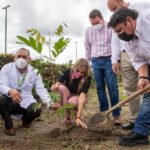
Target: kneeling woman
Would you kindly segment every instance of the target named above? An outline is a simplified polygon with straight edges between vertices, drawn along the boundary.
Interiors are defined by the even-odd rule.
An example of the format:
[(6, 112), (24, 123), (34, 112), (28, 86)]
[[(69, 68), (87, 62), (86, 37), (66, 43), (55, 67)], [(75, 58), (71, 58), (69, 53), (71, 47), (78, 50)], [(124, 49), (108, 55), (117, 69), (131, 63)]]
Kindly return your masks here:
[[(77, 109), (76, 120), (77, 125), (79, 126), (79, 125), (83, 127), (83, 128), (87, 128), (87, 126), (83, 123), (81, 119), (81, 115), (83, 108), (87, 101), (87, 93), (90, 86), (91, 80), (91, 72), (90, 67), (86, 59), (80, 58), (82, 59), (77, 60), (75, 64), (69, 69), (65, 70), (64, 72), (56, 84), (52, 85), (52, 91), (56, 91), (60, 93), (61, 97), (60, 104), (62, 106), (65, 104), (69, 103), (70, 104), (74, 104), (76, 109)], [(70, 115), (69, 111), (67, 111), (65, 117), (65, 123), (70, 123), (71, 121)], [(53, 108), (58, 108), (59, 106), (59, 104), (58, 103), (54, 103)]]

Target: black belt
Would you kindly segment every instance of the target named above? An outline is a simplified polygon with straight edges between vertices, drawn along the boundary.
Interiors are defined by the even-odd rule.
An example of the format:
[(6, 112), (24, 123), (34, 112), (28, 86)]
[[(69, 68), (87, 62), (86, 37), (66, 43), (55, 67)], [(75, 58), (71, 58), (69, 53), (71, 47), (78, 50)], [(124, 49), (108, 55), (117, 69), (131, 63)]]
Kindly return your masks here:
[(94, 58), (111, 58), (111, 56), (99, 56), (97, 57), (91, 57)]

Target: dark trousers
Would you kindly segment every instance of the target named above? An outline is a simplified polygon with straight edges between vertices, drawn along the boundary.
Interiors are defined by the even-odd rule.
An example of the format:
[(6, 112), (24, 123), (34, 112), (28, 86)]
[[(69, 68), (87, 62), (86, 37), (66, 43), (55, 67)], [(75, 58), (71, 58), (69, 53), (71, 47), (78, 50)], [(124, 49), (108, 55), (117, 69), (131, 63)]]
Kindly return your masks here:
[(24, 124), (25, 122), (28, 126), (36, 117), (39, 117), (41, 113), (41, 109), (33, 110), (35, 109), (33, 109), (36, 103), (33, 103), (29, 105), (26, 109), (21, 107), (20, 108), (20, 104), (14, 103), (13, 103), (12, 99), (4, 95), (1, 95), (0, 98), (0, 114), (1, 114), (3, 119), (5, 123), (5, 127), (6, 129), (10, 129), (14, 127), (13, 126), (12, 120), (10, 116), (12, 115), (10, 114), (21, 114), (23, 115), (22, 120)]

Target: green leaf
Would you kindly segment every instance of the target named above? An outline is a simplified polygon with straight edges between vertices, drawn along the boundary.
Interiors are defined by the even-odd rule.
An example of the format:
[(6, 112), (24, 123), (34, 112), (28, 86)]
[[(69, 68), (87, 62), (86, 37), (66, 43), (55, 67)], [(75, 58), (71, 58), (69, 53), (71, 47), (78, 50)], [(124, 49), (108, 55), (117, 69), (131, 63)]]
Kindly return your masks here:
[(45, 42), (45, 38), (46, 37), (42, 36), (41, 41), (44, 45)]
[(65, 111), (64, 107), (60, 107), (57, 111), (60, 116), (63, 117), (65, 112)]
[(26, 38), (22, 36), (17, 36), (18, 39), (25, 44), (29, 46), (31, 46), (30, 41)]
[(56, 56), (57, 56), (63, 52), (63, 51), (66, 47), (70, 41), (70, 39), (68, 38), (64, 39), (66, 38), (62, 37), (61, 38), (60, 37), (56, 43), (55, 41), (54, 47), (53, 47), (56, 54)]
[(42, 104), (41, 103), (37, 103), (32, 106), (32, 110), (35, 112), (41, 108)]
[(31, 44), (32, 48), (36, 50), (36, 42), (34, 38), (30, 36), (29, 39), (29, 40)]
[(36, 29), (32, 28), (34, 29), (28, 29), (26, 33), (29, 33), (34, 31)]
[(62, 25), (58, 25), (60, 26), (56, 29), (55, 34), (59, 36), (63, 33), (63, 26)]
[(54, 58), (58, 57), (57, 56), (56, 52), (55, 51), (51, 51)]
[(40, 33), (39, 32), (36, 36), (36, 42), (39, 42), (41, 37)]
[(42, 45), (39, 41), (38, 43), (37, 50), (41, 55), (42, 49)]
[(32, 36), (36, 35), (36, 34), (39, 32), (35, 29), (31, 35)]
[(66, 109), (73, 109), (75, 106), (76, 105), (70, 104), (65, 104), (63, 107)]

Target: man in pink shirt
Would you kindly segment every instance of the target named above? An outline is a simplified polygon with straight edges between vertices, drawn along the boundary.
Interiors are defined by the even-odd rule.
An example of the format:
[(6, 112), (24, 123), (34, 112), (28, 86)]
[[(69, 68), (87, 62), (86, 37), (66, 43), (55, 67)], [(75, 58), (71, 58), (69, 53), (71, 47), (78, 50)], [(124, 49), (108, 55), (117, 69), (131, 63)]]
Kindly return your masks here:
[[(107, 110), (108, 110), (109, 106), (105, 88), (106, 88), (106, 83), (108, 88), (110, 98), (111, 106), (115, 105), (119, 100), (119, 95), (117, 83), (117, 78), (115, 74), (114, 74), (112, 70), (111, 59), (111, 39), (112, 33), (111, 29), (108, 29), (107, 24), (103, 19), (102, 15), (100, 11), (96, 9), (95, 9), (90, 12), (89, 16), (89, 20), (90, 20), (92, 26), (91, 26), (86, 30), (85, 37), (85, 49), (86, 59), (90, 62), (91, 60), (95, 81), (96, 81), (97, 91), (100, 107), (100, 111), (103, 112)], [(113, 121), (115, 125), (121, 125), (120, 118), (119, 120), (120, 113), (120, 109), (116, 109), (113, 113)]]

